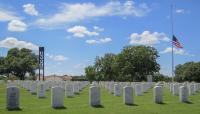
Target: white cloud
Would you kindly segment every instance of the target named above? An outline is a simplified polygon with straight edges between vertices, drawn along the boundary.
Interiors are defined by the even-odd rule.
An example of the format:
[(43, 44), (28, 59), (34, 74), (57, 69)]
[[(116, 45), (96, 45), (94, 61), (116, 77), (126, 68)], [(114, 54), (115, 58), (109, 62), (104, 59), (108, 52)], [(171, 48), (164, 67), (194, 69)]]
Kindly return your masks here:
[(177, 8), (176, 13), (184, 13), (185, 10), (183, 9), (178, 9)]
[(171, 41), (170, 40), (165, 33), (154, 32), (152, 33), (149, 31), (144, 31), (144, 32), (140, 34), (136, 33), (132, 33), (130, 36), (130, 42), (129, 42), (130, 44), (143, 45), (147, 45), (151, 46), (159, 43), (162, 41), (169, 42), (167, 41)]
[(176, 9), (176, 11), (175, 12), (179, 14), (183, 14), (187, 12), (186, 11), (185, 9)]
[(86, 40), (86, 43), (91, 44), (95, 44), (100, 43), (96, 40)]
[(46, 54), (47, 57), (52, 60), (59, 62), (65, 61), (69, 59), (69, 58), (66, 57), (62, 55), (54, 55)]
[[(195, 56), (192, 54), (187, 53), (184, 49), (181, 49), (173, 48), (174, 54), (179, 55), (184, 55), (191, 56)], [(170, 53), (172, 52), (172, 48), (171, 47), (167, 47), (165, 50), (160, 52), (161, 54)]]
[(68, 23), (73, 22), (75, 22), (83, 20), (90, 18), (96, 17), (111, 16), (135, 16), (140, 17), (146, 15), (150, 10), (148, 6), (145, 3), (137, 5), (132, 1), (127, 1), (122, 3), (118, 1), (112, 1), (100, 6), (98, 6), (92, 3), (85, 3), (67, 4), (69, 3), (61, 4), (63, 5), (59, 8), (60, 10), (60, 11), (53, 15), (45, 18), (41, 18), (36, 21), (36, 24), (40, 26), (54, 26)]
[(79, 38), (84, 37), (87, 35), (90, 36), (98, 36), (99, 34), (100, 33), (94, 32), (89, 31), (86, 27), (82, 26), (74, 26), (74, 27), (67, 29), (67, 32), (73, 33), (73, 36), (77, 37), (81, 37)]
[(86, 43), (91, 44), (101, 44), (111, 42), (113, 40), (110, 38), (104, 38), (97, 40), (92, 40), (94, 39), (90, 40), (86, 40)]
[(112, 41), (112, 39), (110, 38), (106, 38), (98, 40), (101, 42), (99, 43), (107, 43)]
[(32, 16), (38, 16), (38, 12), (35, 8), (35, 5), (33, 4), (29, 4), (31, 3), (23, 5), (24, 11), (26, 13)]
[(16, 20), (20, 20), (21, 18), (17, 16), (16, 15), (14, 12), (9, 11), (2, 9), (0, 9), (0, 21), (5, 21)]
[(93, 26), (93, 28), (94, 30), (99, 32), (104, 31), (104, 28), (99, 27), (97, 26)]
[(20, 48), (25, 48), (33, 50), (38, 50), (38, 46), (30, 42), (22, 41), (21, 41), (16, 38), (12, 37), (8, 37), (5, 39), (0, 41), (0, 47), (7, 48), (17, 48), (22, 49)]
[(17, 20), (12, 20), (12, 21), (8, 23), (8, 30), (10, 31), (14, 31), (21, 32), (26, 31), (27, 27), (27, 26), (24, 22)]

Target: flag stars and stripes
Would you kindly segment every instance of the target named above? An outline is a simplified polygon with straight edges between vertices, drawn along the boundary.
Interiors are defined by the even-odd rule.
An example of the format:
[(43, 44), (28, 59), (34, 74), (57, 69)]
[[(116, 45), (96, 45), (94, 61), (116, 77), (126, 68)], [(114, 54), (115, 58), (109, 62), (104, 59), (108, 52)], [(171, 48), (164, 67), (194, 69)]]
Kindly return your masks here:
[(173, 38), (172, 41), (173, 45), (174, 45), (178, 48), (183, 48), (183, 47), (175, 36), (173, 34)]

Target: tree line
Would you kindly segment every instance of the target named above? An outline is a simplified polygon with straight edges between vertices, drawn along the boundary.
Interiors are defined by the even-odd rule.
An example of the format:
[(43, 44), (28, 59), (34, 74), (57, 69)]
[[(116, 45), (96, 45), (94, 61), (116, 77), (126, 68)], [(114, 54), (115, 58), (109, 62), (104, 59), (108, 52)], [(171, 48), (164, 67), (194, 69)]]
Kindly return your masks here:
[(119, 54), (107, 53), (103, 56), (102, 57), (98, 56), (95, 59), (94, 65), (91, 65), (85, 68), (85, 72), (86, 76), (90, 81), (94, 80), (101, 81), (99, 80), (110, 81), (146, 81), (147, 79), (147, 75), (152, 75), (159, 72), (160, 68), (160, 66), (157, 62), (156, 60), (159, 56), (157, 51), (154, 47), (146, 46), (125, 46)]
[(188, 81), (192, 82), (190, 81), (200, 82), (200, 62), (187, 62), (181, 65), (182, 64), (180, 64), (176, 66), (175, 74), (175, 78), (174, 79), (179, 82)]
[[(160, 67), (156, 60), (159, 56), (157, 51), (154, 47), (146, 46), (125, 46), (120, 53), (116, 54), (110, 53), (106, 53), (103, 57), (97, 56), (95, 59), (94, 64), (89, 66), (85, 68), (85, 76), (73, 78), (79, 80), (85, 80), (94, 81), (92, 80), (101, 81), (99, 80), (106, 81), (147, 81), (147, 75), (152, 75), (154, 81), (172, 81), (171, 77), (164, 75), (159, 73)], [(0, 57), (0, 79), (4, 79), (4, 76), (8, 78), (13, 76), (16, 78), (23, 80), (25, 79), (27, 73), (30, 74), (29, 79), (35, 79), (37, 70), (39, 65), (38, 64), (38, 56), (30, 50), (24, 48), (20, 49), (16, 48), (11, 48), (13, 49), (8, 50), (6, 57)], [(200, 82), (200, 62), (185, 62), (187, 63), (177, 65), (175, 71), (175, 81), (180, 82), (187, 81), (191, 81)]]

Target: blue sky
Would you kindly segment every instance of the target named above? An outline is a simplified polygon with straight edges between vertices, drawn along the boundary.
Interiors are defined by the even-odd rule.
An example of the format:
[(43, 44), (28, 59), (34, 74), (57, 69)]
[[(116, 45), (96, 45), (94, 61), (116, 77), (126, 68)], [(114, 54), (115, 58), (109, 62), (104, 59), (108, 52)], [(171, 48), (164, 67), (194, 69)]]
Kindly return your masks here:
[(171, 74), (171, 45), (170, 41), (171, 37), (170, 10), (170, 4), (173, 4), (174, 29), (174, 33), (184, 48), (182, 49), (175, 49), (175, 65), (184, 63), (190, 61), (199, 61), (199, 51), (200, 47), (199, 43), (200, 17), (200, 13), (199, 0), (175, 0), (171, 1), (167, 0), (133, 0), (135, 1), (115, 0), (110, 1), (108, 0), (56, 0), (52, 1), (48, 0), (22, 0), (0, 0), (0, 55), (5, 56), (8, 49), (15, 47), (22, 48), (28, 48), (37, 53), (38, 46), (45, 46), (45, 71), (47, 75), (52, 74), (56, 74), (61, 75), (65, 74), (74, 75), (79, 75), (84, 74), (84, 67), (93, 64), (94, 60), (96, 56), (101, 56), (108, 52), (119, 53), (124, 46), (131, 45), (147, 45), (155, 47), (159, 52), (160, 57), (158, 61), (161, 66), (160, 72), (169, 75)]

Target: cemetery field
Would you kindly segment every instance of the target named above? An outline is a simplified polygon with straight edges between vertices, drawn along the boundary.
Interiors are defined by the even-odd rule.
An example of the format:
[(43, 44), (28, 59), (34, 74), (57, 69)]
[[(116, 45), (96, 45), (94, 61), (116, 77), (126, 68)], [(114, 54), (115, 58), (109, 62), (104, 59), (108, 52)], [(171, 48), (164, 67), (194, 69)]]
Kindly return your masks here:
[(20, 88), (20, 110), (8, 111), (6, 108), (6, 85), (0, 85), (0, 114), (200, 114), (200, 92), (198, 92), (194, 95), (189, 97), (190, 102), (186, 103), (180, 103), (179, 101), (179, 97), (177, 96), (173, 96), (165, 87), (164, 91), (163, 104), (155, 104), (153, 101), (153, 92), (151, 88), (148, 92), (141, 96), (134, 96), (134, 105), (124, 105), (123, 101), (123, 97), (117, 97), (110, 93), (106, 90), (102, 88), (101, 89), (101, 102), (102, 106), (100, 107), (91, 107), (88, 102), (89, 96), (88, 97), (89, 91), (88, 87), (84, 89), (80, 92), (81, 93), (76, 95), (72, 98), (68, 98), (66, 97), (64, 101), (65, 108), (59, 109), (55, 109), (51, 108), (51, 93), (50, 89), (47, 93), (47, 97), (39, 99), (36, 95), (31, 95), (30, 92), (29, 92), (24, 89)]

